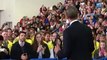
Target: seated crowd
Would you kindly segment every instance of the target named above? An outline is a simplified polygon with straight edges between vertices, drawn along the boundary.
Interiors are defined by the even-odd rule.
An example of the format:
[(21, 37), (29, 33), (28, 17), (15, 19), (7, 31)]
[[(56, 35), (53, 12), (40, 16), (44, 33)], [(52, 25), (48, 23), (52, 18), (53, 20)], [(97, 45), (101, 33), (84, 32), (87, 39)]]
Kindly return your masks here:
[(39, 15), (35, 16), (34, 15), (31, 19), (26, 16), (25, 16), (15, 25), (13, 29), (8, 27), (4, 25), (1, 27), (0, 32), (0, 59), (13, 59), (24, 60), (36, 58), (59, 58), (56, 53), (55, 49), (55, 46), (60, 46), (60, 49), (64, 49), (62, 48), (63, 44), (63, 32), (69, 25), (69, 19), (66, 18), (65, 10), (66, 10), (68, 6), (74, 6), (78, 9), (79, 13), (78, 19), (81, 23), (86, 25), (91, 28), (94, 39), (94, 45), (95, 49), (92, 54), (93, 55), (92, 57), (96, 59), (102, 58), (103, 57), (107, 57), (107, 1), (105, 0), (65, 0), (65, 2), (64, 4), (60, 2), (56, 5), (54, 5), (51, 7), (46, 7), (43, 5), (40, 9)]

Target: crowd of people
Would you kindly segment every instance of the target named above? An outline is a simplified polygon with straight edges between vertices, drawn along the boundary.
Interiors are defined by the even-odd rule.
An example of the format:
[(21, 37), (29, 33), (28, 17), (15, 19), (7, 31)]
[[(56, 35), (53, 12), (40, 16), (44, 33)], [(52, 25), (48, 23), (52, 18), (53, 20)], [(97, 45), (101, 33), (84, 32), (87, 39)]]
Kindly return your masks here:
[(93, 56), (91, 57), (98, 59), (103, 57), (107, 57), (107, 1), (105, 0), (65, 0), (65, 2), (63, 3), (60, 2), (56, 5), (51, 6), (53, 7), (47, 7), (43, 5), (40, 8), (40, 10), (39, 15), (35, 16), (31, 17), (33, 18), (27, 18), (29, 17), (25, 16), (15, 25), (13, 29), (6, 26), (1, 27), (0, 32), (0, 59), (7, 59), (11, 58), (12, 59), (20, 59), (25, 60), (35, 58), (59, 58), (55, 52), (54, 47), (58, 45), (59, 47), (60, 45), (60, 49), (64, 49), (62, 48), (63, 44), (63, 31), (67, 28), (68, 28), (70, 22), (69, 19), (67, 19), (65, 12), (66, 9), (70, 6), (75, 6), (78, 10), (78, 18), (79, 22), (88, 26), (92, 31), (92, 32), (94, 39), (94, 48), (95, 48), (92, 54)]

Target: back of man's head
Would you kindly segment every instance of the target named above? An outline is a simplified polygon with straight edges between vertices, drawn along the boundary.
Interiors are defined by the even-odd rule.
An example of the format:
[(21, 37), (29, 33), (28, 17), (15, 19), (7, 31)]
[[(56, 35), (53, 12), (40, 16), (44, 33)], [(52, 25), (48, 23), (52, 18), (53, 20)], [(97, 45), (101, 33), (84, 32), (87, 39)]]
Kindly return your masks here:
[(69, 6), (66, 10), (66, 12), (67, 18), (72, 19), (77, 19), (78, 15), (78, 11), (76, 7), (74, 6)]

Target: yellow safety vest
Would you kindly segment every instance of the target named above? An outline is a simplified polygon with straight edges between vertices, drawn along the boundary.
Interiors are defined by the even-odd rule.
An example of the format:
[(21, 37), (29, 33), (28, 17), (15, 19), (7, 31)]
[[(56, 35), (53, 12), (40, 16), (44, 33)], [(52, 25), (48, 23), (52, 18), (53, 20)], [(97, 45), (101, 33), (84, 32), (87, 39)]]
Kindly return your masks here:
[(94, 54), (97, 49), (99, 49), (99, 44), (100, 46), (99, 42), (94, 40), (94, 48), (95, 48), (93, 52), (92, 53), (92, 57), (94, 57)]
[(49, 50), (53, 48), (54, 48), (54, 46), (52, 42), (53, 41), (45, 42), (47, 41), (43, 41), (44, 43), (48, 45)]
[(13, 44), (10, 40), (6, 40), (8, 41), (8, 47), (10, 53), (11, 51), (11, 49)]
[[(32, 45), (34, 41), (34, 37), (30, 38), (32, 39), (26, 39), (25, 41), (31, 45)], [(19, 37), (16, 37), (13, 42), (13, 44), (17, 42), (19, 39)]]

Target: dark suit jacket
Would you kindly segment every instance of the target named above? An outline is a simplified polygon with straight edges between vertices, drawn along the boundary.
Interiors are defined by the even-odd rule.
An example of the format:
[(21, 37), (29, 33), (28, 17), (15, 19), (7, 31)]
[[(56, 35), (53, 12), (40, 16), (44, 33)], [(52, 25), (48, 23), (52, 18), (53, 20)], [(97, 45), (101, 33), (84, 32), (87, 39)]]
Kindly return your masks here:
[(11, 59), (15, 59), (19, 60), (21, 58), (21, 54), (25, 53), (29, 54), (28, 55), (29, 60), (31, 58), (33, 58), (34, 53), (32, 48), (30, 44), (26, 42), (25, 43), (23, 47), (22, 48), (19, 44), (19, 42), (15, 42), (17, 43), (13, 44), (11, 51)]
[(58, 55), (59, 58), (66, 57), (71, 60), (92, 60), (91, 55), (91, 54), (94, 49), (93, 38), (92, 34), (91, 29), (86, 26), (82, 24), (78, 21), (77, 21), (73, 23), (66, 29), (65, 30), (63, 36), (63, 51), (59, 51), (57, 55)]

